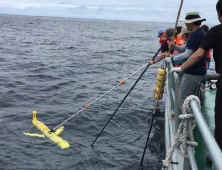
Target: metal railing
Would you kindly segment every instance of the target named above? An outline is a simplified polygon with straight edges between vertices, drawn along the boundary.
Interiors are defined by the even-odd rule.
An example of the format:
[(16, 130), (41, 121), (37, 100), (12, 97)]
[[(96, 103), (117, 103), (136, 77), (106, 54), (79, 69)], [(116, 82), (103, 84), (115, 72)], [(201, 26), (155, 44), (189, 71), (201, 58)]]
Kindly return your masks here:
[[(166, 151), (167, 153), (169, 149), (172, 145), (174, 141), (174, 137), (176, 133), (179, 126), (179, 116), (181, 112), (179, 105), (178, 98), (178, 93), (177, 84), (180, 84), (180, 79), (181, 77), (176, 73), (170, 74), (170, 69), (174, 67), (173, 66), (171, 62), (167, 62), (167, 71), (168, 71), (166, 83), (168, 84), (166, 86), (167, 90), (166, 94), (165, 113), (165, 137)], [(192, 100), (190, 103), (191, 108), (198, 125), (200, 132), (214, 165), (213, 167), (217, 170), (221, 170), (222, 168), (222, 155), (221, 151), (214, 138), (200, 110), (197, 105), (196, 101)], [(178, 152), (174, 153), (173, 158), (172, 156), (173, 162), (177, 162), (177, 164), (171, 164), (170, 168), (168, 169), (173, 170), (198, 170), (198, 169), (193, 151), (192, 147), (191, 146), (187, 146), (187, 152), (189, 156), (189, 158), (183, 158)]]
[(192, 101), (190, 102), (191, 108), (192, 110), (198, 125), (201, 135), (203, 138), (205, 144), (210, 154), (210, 156), (214, 165), (216, 169), (217, 170), (221, 170), (222, 168), (222, 155), (221, 151), (212, 134), (201, 112), (197, 105), (196, 101)]

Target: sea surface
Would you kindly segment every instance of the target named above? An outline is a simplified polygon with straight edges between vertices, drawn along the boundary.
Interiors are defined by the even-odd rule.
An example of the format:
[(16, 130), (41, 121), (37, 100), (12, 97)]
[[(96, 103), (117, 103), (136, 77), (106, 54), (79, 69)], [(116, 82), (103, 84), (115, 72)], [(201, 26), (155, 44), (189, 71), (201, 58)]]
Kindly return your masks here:
[[(155, 101), (152, 96), (156, 80), (157, 69), (162, 63), (157, 64), (150, 67), (127, 98), (96, 143), (91, 147), (93, 141), (141, 73), (143, 69), (120, 86), (74, 117), (64, 124), (65, 129), (60, 136), (71, 144), (69, 149), (62, 149), (48, 139), (44, 138), (26, 136), (22, 132), (37, 133), (42, 134), (32, 125), (32, 111), (36, 109), (38, 119), (52, 129), (81, 109), (87, 104), (93, 101), (148, 62), (154, 55), (159, 47), (157, 32), (159, 28), (171, 28), (175, 24), (159, 23), (115, 21), (41, 17), (20, 16), (0, 15), (0, 22), (0, 134), (0, 170), (126, 170), (138, 170), (151, 121)], [(164, 99), (159, 102), (158, 111), (156, 115), (144, 161), (144, 169), (155, 170), (160, 169), (162, 164), (161, 160), (165, 159), (164, 130)]]

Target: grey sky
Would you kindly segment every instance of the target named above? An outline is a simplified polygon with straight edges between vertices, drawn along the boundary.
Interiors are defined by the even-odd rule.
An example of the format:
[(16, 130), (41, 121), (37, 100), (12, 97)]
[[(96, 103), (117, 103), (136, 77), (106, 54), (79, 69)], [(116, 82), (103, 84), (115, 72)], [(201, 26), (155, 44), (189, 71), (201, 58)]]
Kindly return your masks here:
[[(165, 22), (175, 22), (178, 9), (180, 4), (180, 0), (47, 0), (6, 0), (0, 0), (0, 14), (11, 14), (45, 16), (67, 17), (80, 18), (105, 19), (123, 20), (142, 21)], [(195, 11), (199, 11), (201, 16), (207, 19), (206, 23), (215, 25), (219, 23), (217, 17), (216, 10), (215, 8), (217, 0), (184, 0), (184, 3), (180, 19), (184, 19), (186, 12)]]

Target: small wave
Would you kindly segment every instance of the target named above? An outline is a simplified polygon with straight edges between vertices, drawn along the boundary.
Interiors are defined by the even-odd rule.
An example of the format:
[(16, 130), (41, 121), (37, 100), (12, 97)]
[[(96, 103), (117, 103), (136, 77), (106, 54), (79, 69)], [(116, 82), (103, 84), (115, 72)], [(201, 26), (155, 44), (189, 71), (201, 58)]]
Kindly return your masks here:
[(18, 85), (25, 85), (27, 83), (20, 81), (15, 81), (15, 84)]
[(53, 85), (51, 86), (47, 86), (40, 89), (41, 92), (48, 92), (56, 90), (59, 90), (61, 88), (57, 85)]
[(28, 41), (24, 41), (25, 44), (32, 44), (33, 42)]
[(9, 83), (11, 84), (7, 84), (6, 87), (11, 88), (16, 88), (17, 87), (15, 83)]
[[(1, 103), (0, 101), (0, 107), (3, 108), (7, 108), (14, 107), (15, 106), (14, 101), (10, 100), (12, 99), (4, 98), (4, 100), (1, 100), (0, 98)], [(7, 100), (6, 101), (6, 99), (7, 99)]]
[(74, 98), (72, 99), (75, 100), (84, 99), (88, 98), (88, 93), (79, 93), (81, 94), (76, 94)]
[(13, 90), (9, 90), (7, 93), (7, 95), (15, 94), (17, 93)]
[[(49, 75), (43, 74), (32, 75), (28, 74), (30, 75), (25, 76), (31, 78), (36, 78), (34, 79), (38, 78), (43, 80), (47, 80), (60, 79), (60, 78)], [(36, 69), (38, 70), (42, 70), (40, 69)], [(36, 70), (32, 70), (35, 72)]]
[(6, 59), (2, 57), (0, 57), (0, 62), (6, 62)]
[(76, 47), (72, 46), (68, 47), (66, 48), (68, 49), (78, 49)]
[(60, 86), (65, 86), (69, 85), (69, 82), (61, 82), (63, 83), (58, 83), (57, 86), (62, 87)]
[(146, 52), (150, 54), (155, 54), (157, 52), (151, 51)]

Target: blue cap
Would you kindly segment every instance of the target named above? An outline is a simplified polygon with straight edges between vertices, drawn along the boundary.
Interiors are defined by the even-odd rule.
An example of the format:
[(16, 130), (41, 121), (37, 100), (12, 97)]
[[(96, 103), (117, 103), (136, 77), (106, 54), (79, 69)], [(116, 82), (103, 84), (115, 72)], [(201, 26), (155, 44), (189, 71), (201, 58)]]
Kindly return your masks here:
[(162, 29), (158, 30), (158, 37), (160, 37), (160, 35), (166, 31), (165, 29), (161, 28)]

